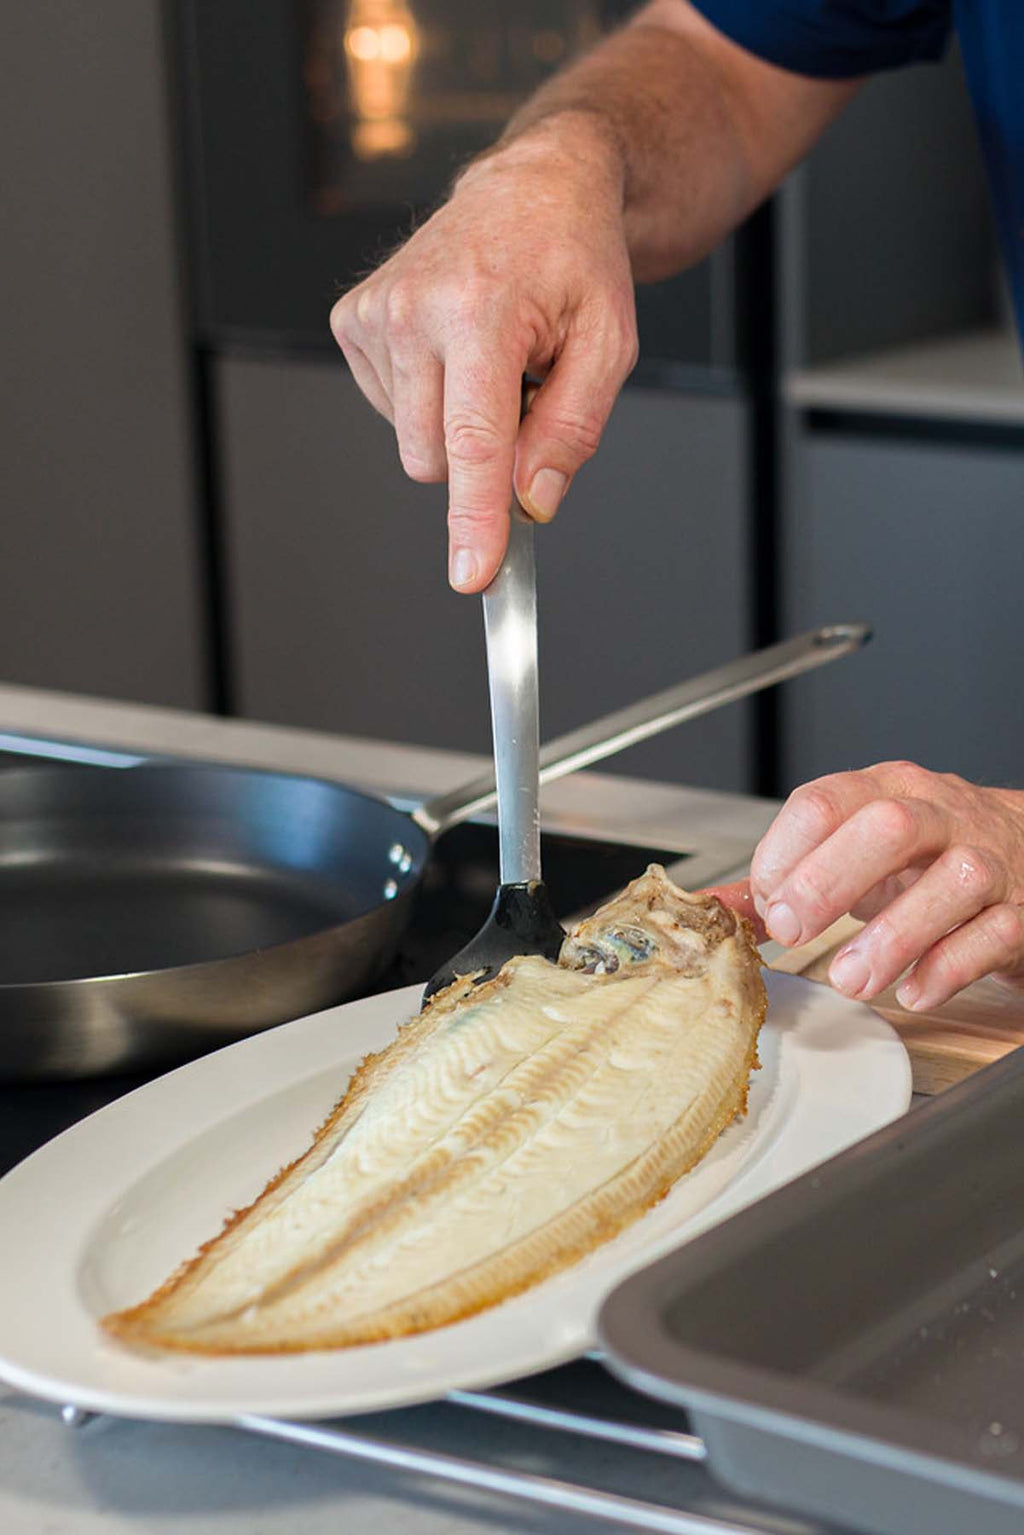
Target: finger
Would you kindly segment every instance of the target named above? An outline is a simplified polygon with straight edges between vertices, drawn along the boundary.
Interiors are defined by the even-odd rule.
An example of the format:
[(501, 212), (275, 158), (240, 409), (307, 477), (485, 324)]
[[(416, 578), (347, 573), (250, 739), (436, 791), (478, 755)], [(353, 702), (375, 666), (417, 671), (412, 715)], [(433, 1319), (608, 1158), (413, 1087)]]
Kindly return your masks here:
[(392, 360), (392, 398), (396, 436), (403, 468), (412, 479), (422, 483), (441, 483), (448, 477), (444, 440), (444, 374), (440, 360), (429, 354), (423, 353), (416, 357), (395, 356)]
[(974, 981), (994, 972), (1019, 968), (1024, 958), (1024, 912), (1019, 905), (1004, 903), (990, 907), (942, 939), (924, 955), (897, 991), (897, 999), (907, 1010), (918, 1011), (936, 1008)]
[(389, 422), (394, 422), (392, 402), (377, 370), (366, 353), (351, 340), (347, 340), (342, 349), (355, 382), (374, 408)]
[(500, 564), (507, 542), (515, 442), (519, 424), (522, 362), (496, 340), (486, 354), (465, 355), (448, 361), (444, 379), (444, 435), (449, 487), (449, 578), (453, 587), (463, 592), (479, 592), (491, 581)]
[(573, 331), (538, 392), (519, 433), (515, 463), (515, 491), (522, 505), (537, 521), (549, 521), (555, 515), (576, 472), (596, 450), (619, 390), (635, 362), (635, 334), (608, 321), (600, 330)]
[(726, 885), (708, 887), (703, 893), (716, 897), (722, 904), (746, 918), (753, 928), (755, 942), (760, 944), (768, 937), (763, 923), (753, 906), (749, 882), (745, 880)]
[(908, 764), (885, 763), (866, 769), (828, 775), (801, 786), (791, 794), (756, 850), (751, 864), (751, 884), (756, 908), (763, 916), (769, 902), (784, 879), (806, 856), (821, 844), (858, 810), (875, 799), (890, 796), (913, 798), (927, 795), (914, 793), (917, 786), (913, 773), (923, 773)]
[(359, 316), (366, 314), (374, 301), (370, 285), (364, 283), (335, 302), (330, 315), (330, 327), (335, 340), (342, 352), (357, 384), (375, 409), (389, 421), (393, 419), (391, 404), (390, 371), (384, 358), (379, 365), (372, 360), (366, 344), (366, 338), (373, 333), (367, 330)]
[(885, 988), (949, 933), (967, 923), (980, 912), (1003, 901), (1008, 891), (1004, 866), (977, 848), (956, 847), (945, 850), (908, 891), (901, 894), (837, 954), (830, 967), (829, 978), (834, 987), (848, 996), (872, 997)]
[(855, 918), (866, 923), (876, 916), (900, 895), (905, 889), (909, 889), (922, 875), (924, 869), (909, 869), (899, 875), (883, 880), (862, 896), (850, 909), (850, 914)]
[(792, 792), (755, 850), (751, 864), (750, 881), (755, 908), (763, 916), (778, 887), (793, 868), (837, 830), (844, 820), (871, 797), (870, 787), (859, 773), (826, 776), (801, 786)]
[(945, 812), (923, 800), (877, 798), (860, 807), (821, 844), (808, 852), (773, 891), (763, 913), (769, 932), (782, 943), (794, 944), (810, 940), (855, 906), (880, 882), (895, 876), (921, 860), (932, 860), (949, 842), (949, 823)]

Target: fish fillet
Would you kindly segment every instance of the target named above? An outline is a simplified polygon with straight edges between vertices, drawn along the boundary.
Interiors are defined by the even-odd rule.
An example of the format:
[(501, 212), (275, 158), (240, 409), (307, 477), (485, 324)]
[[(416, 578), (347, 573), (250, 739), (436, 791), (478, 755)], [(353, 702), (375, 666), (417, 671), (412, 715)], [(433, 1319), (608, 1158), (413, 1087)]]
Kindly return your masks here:
[(407, 1335), (456, 1321), (512, 1296), (579, 1259), (642, 1214), (705, 1154), (724, 1127), (743, 1110), (767, 999), (749, 926), (712, 897), (682, 893), (654, 864), (628, 890), (569, 933), (556, 965), (540, 957), (515, 957), (487, 984), (460, 979), (433, 1000), (382, 1053), (367, 1058), (305, 1155), (278, 1174), (261, 1196), (144, 1303), (103, 1319), (106, 1330), (131, 1343), (207, 1353), (283, 1352), (355, 1345)]

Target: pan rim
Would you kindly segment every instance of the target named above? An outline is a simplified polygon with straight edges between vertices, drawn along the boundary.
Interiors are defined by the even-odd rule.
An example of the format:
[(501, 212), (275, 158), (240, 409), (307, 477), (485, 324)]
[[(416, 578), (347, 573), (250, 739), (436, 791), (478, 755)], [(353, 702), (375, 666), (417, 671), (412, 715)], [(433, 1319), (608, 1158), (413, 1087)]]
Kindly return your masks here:
[[(338, 921), (256, 948), (244, 948), (185, 963), (48, 979), (0, 981), (0, 999), (12, 1002), (29, 997), (43, 998), (82, 993), (96, 987), (114, 988), (160, 981), (198, 983), (213, 969), (257, 960), (271, 965), (283, 950), (299, 950), (302, 946), (329, 944), (334, 938), (390, 906), (400, 907), (412, 895), (424, 873), (434, 839), (418, 824), (408, 810), (373, 792), (354, 786), (344, 780), (290, 770), (268, 769), (253, 764), (212, 762), (181, 758), (155, 757), (128, 764), (56, 763), (46, 758), (37, 764), (14, 767), (0, 772), (0, 826), (17, 818), (5, 815), (2, 785), (13, 780), (17, 789), (42, 782), (44, 786), (97, 783), (108, 773), (112, 782), (128, 773), (134, 781), (187, 776), (194, 781), (221, 782), (240, 778), (256, 783), (308, 784), (372, 807), (370, 813), (400, 817), (413, 845), (411, 864), (394, 896), (381, 899)], [(0, 861), (0, 883), (5, 867)]]

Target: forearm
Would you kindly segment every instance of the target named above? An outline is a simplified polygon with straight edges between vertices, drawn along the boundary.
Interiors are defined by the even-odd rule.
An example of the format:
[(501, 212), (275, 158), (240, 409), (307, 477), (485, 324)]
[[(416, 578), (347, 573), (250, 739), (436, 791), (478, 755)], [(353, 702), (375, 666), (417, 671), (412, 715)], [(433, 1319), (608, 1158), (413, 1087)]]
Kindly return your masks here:
[(772, 190), (854, 92), (859, 82), (815, 81), (775, 68), (729, 42), (684, 0), (652, 0), (625, 27), (546, 84), (513, 118), (490, 156), (554, 151), (588, 160), (621, 186), (626, 238), (636, 278), (650, 281), (688, 266), (706, 254)]
[(656, 25), (633, 23), (545, 85), (512, 120), (499, 144), (502, 148), (532, 136), (557, 137), (569, 150), (606, 157), (610, 174), (618, 174), (622, 188), (625, 232), (635, 278), (650, 281), (694, 263), (716, 245), (757, 202), (745, 155), (716, 73), (708, 69), (690, 40)]

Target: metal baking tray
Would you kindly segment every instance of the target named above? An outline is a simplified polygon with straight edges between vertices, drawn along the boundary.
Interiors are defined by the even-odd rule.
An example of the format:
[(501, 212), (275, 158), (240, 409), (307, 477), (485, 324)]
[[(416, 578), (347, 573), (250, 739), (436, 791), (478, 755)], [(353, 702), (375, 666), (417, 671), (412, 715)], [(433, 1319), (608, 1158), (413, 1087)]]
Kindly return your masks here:
[(608, 1367), (636, 1389), (687, 1408), (717, 1477), (739, 1492), (881, 1535), (1020, 1535), (1024, 1528), (1024, 1050), (1018, 1050), (618, 1286), (603, 1306), (598, 1328)]

